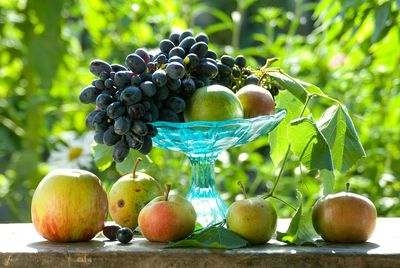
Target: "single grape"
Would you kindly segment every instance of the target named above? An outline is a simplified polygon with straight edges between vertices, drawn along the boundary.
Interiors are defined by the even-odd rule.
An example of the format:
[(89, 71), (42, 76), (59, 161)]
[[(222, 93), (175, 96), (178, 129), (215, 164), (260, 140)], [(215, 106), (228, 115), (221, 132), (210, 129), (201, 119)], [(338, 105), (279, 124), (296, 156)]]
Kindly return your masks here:
[(106, 62), (98, 59), (91, 61), (89, 67), (90, 72), (96, 76), (99, 77), (104, 73), (108, 73), (109, 74), (112, 70), (111, 66)]
[(130, 134), (129, 132), (126, 136), (125, 134), (126, 141), (129, 147), (136, 150), (140, 148), (143, 143), (143, 137)]
[(121, 136), (115, 133), (114, 128), (115, 127), (111, 125), (104, 133), (103, 138), (103, 143), (109, 146), (113, 146), (114, 145), (120, 140), (121, 140)]
[(152, 73), (146, 72), (145, 72), (141, 74), (140, 77), (142, 81), (143, 82), (148, 81), (152, 81)]
[(257, 85), (259, 82), (259, 78), (255, 75), (252, 75), (248, 76), (245, 80), (245, 85), (251, 85), (249, 84)]
[(129, 119), (123, 116), (122, 116), (118, 118), (117, 118), (114, 123), (114, 132), (119, 135), (123, 135), (127, 133), (130, 129), (131, 127), (131, 123)]
[(151, 106), (151, 101), (149, 100), (145, 100), (141, 102), (145, 108), (145, 111), (149, 111)]
[(203, 42), (207, 44), (209, 43), (209, 39), (207, 35), (204, 33), (200, 33), (196, 35), (195, 38), (196, 42)]
[(186, 38), (188, 37), (192, 37), (193, 35), (193, 34), (192, 30), (188, 30), (190, 29), (184, 31), (180, 34), (179, 39), (178, 41), (181, 42)]
[(185, 109), (185, 101), (181, 98), (177, 96), (171, 96), (166, 99), (164, 103), (165, 107), (170, 109), (176, 113), (179, 113), (184, 111)]
[(238, 55), (235, 59), (235, 64), (239, 66), (240, 68), (244, 68), (246, 65), (247, 64), (246, 61), (245, 57), (242, 55)]
[(143, 117), (146, 112), (144, 105), (140, 103), (136, 103), (138, 104), (130, 105), (128, 108), (128, 114), (131, 119), (139, 119)]
[(104, 81), (103, 81), (99, 79), (98, 80), (94, 80), (92, 83), (92, 85), (101, 90), (104, 90), (105, 88)]
[(90, 129), (94, 130), (95, 129), (94, 122), (94, 118), (96, 114), (100, 112), (99, 110), (94, 110), (92, 111), (87, 115), (85, 120), (86, 126)]
[(165, 39), (161, 41), (160, 40), (159, 47), (161, 51), (162, 52), (168, 54), (171, 49), (175, 47), (175, 45), (172, 41), (168, 39)]
[(94, 127), (96, 131), (100, 131), (104, 132), (108, 127), (108, 120), (106, 112), (102, 111), (100, 111), (94, 116), (93, 121)]
[(173, 111), (170, 109), (164, 108), (160, 110), (159, 120), (161, 121), (178, 122), (180, 121), (178, 115)]
[(155, 57), (154, 62), (158, 63), (159, 64), (165, 64), (167, 61), (167, 57), (166, 55), (162, 53)]
[(195, 53), (190, 53), (185, 57), (184, 62), (185, 65), (187, 70), (193, 69), (194, 68), (199, 64), (200, 60), (198, 56), (199, 55), (193, 54)]
[(172, 49), (171, 50), (168, 55), (169, 59), (170, 58), (174, 56), (177, 56), (181, 58), (184, 58), (186, 54), (185, 50), (181, 47), (177, 46)]
[[(112, 156), (115, 162), (121, 162), (125, 159), (129, 152), (129, 148), (125, 140), (123, 139), (119, 140), (114, 146), (112, 150)], [(118, 239), (118, 234), (117, 237)]]
[(132, 86), (129, 86), (123, 90), (120, 97), (127, 105), (131, 105), (139, 102), (140, 101), (141, 101), (143, 95), (141, 90), (140, 89), (140, 88)]
[(191, 53), (195, 54), (200, 58), (204, 57), (207, 54), (208, 50), (208, 45), (204, 42), (197, 42), (190, 48), (189, 53)]
[(143, 122), (152, 122), (154, 121), (153, 119), (153, 115), (152, 117), (151, 113), (145, 113), (143, 117), (142, 118)]
[(167, 87), (172, 91), (176, 91), (180, 88), (181, 84), (181, 80), (179, 79), (167, 79)]
[(228, 55), (223, 55), (220, 59), (221, 63), (222, 63), (232, 68), (233, 67), (235, 63), (235, 59), (232, 56)]
[(150, 108), (148, 112), (152, 115), (152, 121), (157, 121), (159, 117), (159, 109), (155, 103), (154, 102), (150, 102)]
[(169, 38), (167, 38), (175, 44), (173, 45), (177, 45), (176, 46), (179, 44), (179, 40), (180, 34), (177, 32), (172, 32), (169, 36)]
[(138, 120), (134, 120), (132, 124), (131, 130), (136, 134), (139, 136), (146, 136), (148, 132), (148, 130), (146, 126), (142, 121)]
[(108, 225), (103, 228), (102, 232), (105, 237), (112, 241), (117, 239), (117, 231), (122, 228), (121, 227), (116, 225)]
[(150, 56), (148, 52), (143, 48), (139, 48), (135, 51), (135, 55), (136, 54), (142, 58), (146, 64), (150, 62)]
[(156, 71), (152, 74), (152, 82), (158, 87), (163, 87), (167, 82), (167, 75), (165, 71), (161, 69), (160, 69)]
[(101, 93), (101, 90), (92, 85), (85, 87), (80, 93), (79, 99), (82, 103), (87, 104), (91, 103), (95, 103), (96, 101), (97, 96)]
[(156, 71), (156, 64), (153, 62), (149, 62), (147, 65), (148, 72), (151, 73), (152, 73)]
[(106, 110), (109, 104), (111, 104), (113, 101), (113, 99), (111, 95), (104, 93), (103, 93), (99, 95), (98, 96), (96, 99), (96, 105), (99, 109), (104, 110)]
[(149, 153), (152, 149), (152, 140), (150, 136), (145, 136), (144, 139), (144, 141), (142, 145), (142, 146), (137, 150), (141, 153), (145, 155)]
[(167, 86), (163, 86), (158, 88), (157, 87), (157, 91), (155, 95), (155, 99), (163, 101), (164, 100), (168, 97), (169, 93), (169, 90)]
[(94, 134), (94, 141), (99, 144), (103, 144), (103, 141), (104, 131), (96, 130)]
[(145, 62), (139, 55), (132, 53), (127, 56), (125, 62), (129, 69), (136, 73), (136, 74), (140, 74), (144, 72), (145, 71), (147, 67)]
[(128, 71), (128, 69), (124, 66), (120, 64), (111, 64), (112, 71), (116, 73), (116, 72), (123, 71)]
[(195, 82), (195, 88), (200, 88), (205, 86), (205, 85), (204, 81), (197, 79), (193, 81)]
[(183, 48), (186, 54), (188, 54), (190, 49), (196, 42), (196, 40), (191, 36), (189, 36), (187, 37), (180, 42), (179, 47)]
[(145, 96), (150, 97), (154, 96), (156, 93), (157, 89), (155, 84), (151, 81), (146, 81), (140, 84), (140, 88), (144, 94)]
[(181, 57), (177, 56), (173, 56), (168, 59), (168, 63), (174, 62), (178, 62), (182, 64), (183, 64), (183, 59)]
[(221, 76), (230, 76), (232, 73), (232, 68), (227, 65), (223, 63), (217, 63), (218, 71)]
[(218, 67), (214, 64), (208, 61), (203, 61), (199, 63), (196, 68), (196, 73), (200, 75), (201, 76), (205, 76), (210, 78), (214, 78), (218, 73)]
[(115, 73), (114, 81), (115, 85), (119, 88), (123, 88), (131, 83), (131, 74), (133, 74), (129, 71), (119, 71)]
[(208, 50), (207, 54), (206, 52), (206, 57), (209, 58), (216, 60), (217, 59), (217, 55), (214, 51), (210, 50)]
[(177, 62), (172, 62), (168, 64), (166, 68), (166, 74), (172, 79), (182, 79), (185, 74), (185, 68), (181, 63)]
[(151, 137), (155, 137), (158, 133), (158, 131), (156, 127), (155, 127), (151, 124), (146, 123), (148, 124), (146, 124), (148, 131), (148, 135)]
[(114, 82), (113, 79), (109, 78), (104, 81), (104, 85), (106, 89), (110, 89), (114, 86)]
[(181, 90), (184, 97), (188, 97), (192, 95), (194, 92), (196, 88), (196, 85), (193, 79), (189, 78), (187, 78), (182, 81), (182, 83)]
[(134, 86), (139, 86), (141, 83), (142, 82), (140, 76), (138, 75), (133, 75), (131, 79), (131, 85)]

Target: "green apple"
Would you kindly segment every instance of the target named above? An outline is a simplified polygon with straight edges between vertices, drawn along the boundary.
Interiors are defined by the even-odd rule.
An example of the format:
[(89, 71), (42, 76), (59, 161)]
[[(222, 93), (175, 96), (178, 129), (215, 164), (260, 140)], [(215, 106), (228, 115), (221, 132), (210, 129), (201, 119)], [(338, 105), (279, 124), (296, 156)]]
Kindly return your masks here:
[(244, 118), (251, 118), (264, 115), (270, 115), (274, 114), (275, 110), (275, 103), (273, 98), (270, 92), (266, 89), (262, 87), (255, 85), (248, 85), (243, 87), (236, 92), (236, 95), (239, 99), (243, 107)]
[(237, 118), (243, 118), (243, 109), (239, 100), (231, 90), (221, 85), (210, 85), (212, 86), (203, 87), (196, 90), (187, 103), (184, 113), (184, 118), (186, 122), (191, 121), (220, 121)]
[(173, 195), (169, 196), (170, 185), (167, 185), (166, 195), (157, 197), (149, 203), (140, 211), (138, 221), (140, 229), (144, 237), (150, 241), (161, 242), (166, 242), (180, 240), (192, 234), (194, 230), (196, 221), (196, 213), (191, 203), (179, 195)]
[(99, 232), (103, 229), (107, 214), (107, 195), (98, 177), (90, 172), (76, 169), (56, 169), (47, 174), (39, 184), (34, 193), (31, 206), (31, 212), (33, 224), (40, 235), (51, 241), (59, 242), (86, 241), (91, 239)]
[(124, 227), (128, 227), (132, 229), (136, 228), (138, 224), (138, 216), (141, 209), (149, 202), (157, 196), (162, 195), (163, 191), (159, 183), (151, 176), (141, 172), (135, 172), (141, 159), (139, 158), (136, 163), (133, 172), (122, 177), (115, 182), (110, 190), (108, 199), (109, 207), (109, 211), (113, 220), (118, 224)]
[(373, 203), (367, 198), (357, 194), (351, 193), (347, 191), (328, 195), (318, 200), (313, 207), (312, 215), (313, 225), (318, 234), (320, 234), (323, 239), (327, 241), (347, 243), (358, 243), (367, 241), (372, 234), (375, 228), (377, 215), (376, 209)]
[[(252, 244), (264, 244), (270, 240), (275, 232), (277, 224), (277, 213), (273, 206), (266, 200), (260, 197), (252, 197), (254, 198), (245, 199), (233, 202), (228, 209), (226, 219), (228, 229), (242, 237)], [(246, 196), (243, 185), (239, 182), (239, 183), (246, 198)]]

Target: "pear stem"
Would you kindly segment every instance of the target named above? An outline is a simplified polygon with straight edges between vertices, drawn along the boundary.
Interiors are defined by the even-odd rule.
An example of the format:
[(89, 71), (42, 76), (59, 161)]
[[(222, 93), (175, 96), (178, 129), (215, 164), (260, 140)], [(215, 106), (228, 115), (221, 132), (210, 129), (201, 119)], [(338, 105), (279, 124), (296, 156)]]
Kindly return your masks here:
[(171, 187), (171, 185), (170, 184), (166, 184), (166, 189), (164, 194), (165, 200), (166, 201), (168, 201), (169, 194)]
[(138, 157), (135, 163), (132, 174), (133, 176), (134, 179), (136, 176), (136, 171), (140, 162), (142, 161), (142, 158)]
[(237, 182), (237, 183), (239, 186), (245, 198), (246, 200), (247, 198), (247, 196), (245, 188), (242, 182), (240, 181)]
[(348, 181), (346, 184), (346, 193), (349, 193), (350, 188), (350, 184)]

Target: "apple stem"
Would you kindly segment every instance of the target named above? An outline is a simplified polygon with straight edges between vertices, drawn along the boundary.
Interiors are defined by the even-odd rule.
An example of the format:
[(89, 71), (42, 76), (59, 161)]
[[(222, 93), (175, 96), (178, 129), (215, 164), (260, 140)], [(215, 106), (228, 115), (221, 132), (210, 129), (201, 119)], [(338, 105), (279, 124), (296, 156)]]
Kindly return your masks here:
[(349, 190), (350, 186), (350, 184), (348, 181), (346, 184), (346, 193), (349, 193), (350, 188)]
[(135, 174), (139, 164), (142, 160), (142, 158), (138, 157), (135, 163), (132, 174), (134, 179), (136, 176), (136, 174)]
[(246, 200), (247, 198), (247, 196), (245, 188), (242, 182), (240, 181), (237, 182), (237, 183), (239, 186), (245, 198)]
[(166, 184), (166, 189), (164, 194), (165, 200), (166, 201), (168, 201), (169, 194), (171, 187), (171, 185), (170, 184)]

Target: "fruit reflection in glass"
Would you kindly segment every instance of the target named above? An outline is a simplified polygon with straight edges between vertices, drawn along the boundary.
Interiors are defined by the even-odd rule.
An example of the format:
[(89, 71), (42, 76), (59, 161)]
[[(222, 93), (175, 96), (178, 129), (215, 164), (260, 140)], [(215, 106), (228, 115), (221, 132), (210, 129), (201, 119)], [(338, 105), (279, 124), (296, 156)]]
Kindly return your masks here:
[(186, 197), (193, 205), (197, 214), (197, 221), (203, 226), (205, 226), (222, 221), (225, 217), (227, 208), (216, 188), (214, 167), (217, 156), (224, 150), (251, 142), (259, 137), (268, 133), (274, 129), (284, 118), (286, 114), (286, 110), (280, 110), (272, 115), (267, 115), (249, 119), (234, 119), (222, 121), (197, 121), (182, 123), (165, 122), (161, 121), (151, 123), (158, 129), (158, 134), (153, 139), (154, 144), (158, 147), (169, 150), (184, 152), (190, 160), (192, 168), (191, 181), (190, 189)]

